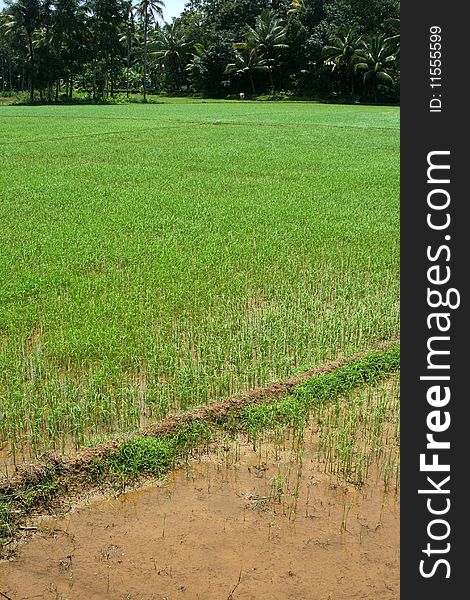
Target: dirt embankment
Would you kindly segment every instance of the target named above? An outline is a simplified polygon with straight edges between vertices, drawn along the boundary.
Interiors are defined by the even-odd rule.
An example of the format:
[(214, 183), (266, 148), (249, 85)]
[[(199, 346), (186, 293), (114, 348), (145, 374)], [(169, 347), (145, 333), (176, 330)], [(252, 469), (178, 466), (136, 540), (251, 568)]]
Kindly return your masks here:
[(256, 388), (244, 395), (233, 397), (222, 402), (208, 405), (191, 411), (178, 414), (171, 414), (166, 418), (156, 424), (130, 435), (122, 435), (92, 447), (83, 449), (70, 456), (62, 456), (49, 453), (37, 461), (19, 466), (15, 475), (7, 479), (0, 479), (0, 488), (19, 488), (32, 482), (40, 481), (44, 475), (44, 470), (54, 464), (56, 476), (74, 477), (79, 484), (88, 481), (88, 471), (95, 461), (115, 450), (128, 438), (138, 436), (155, 437), (173, 433), (182, 427), (199, 421), (212, 422), (219, 422), (224, 420), (229, 412), (241, 410), (250, 404), (257, 404), (265, 402), (284, 396), (293, 391), (296, 386), (316, 376), (331, 372), (340, 367), (363, 356), (362, 353), (336, 360), (282, 382), (278, 382), (262, 388)]

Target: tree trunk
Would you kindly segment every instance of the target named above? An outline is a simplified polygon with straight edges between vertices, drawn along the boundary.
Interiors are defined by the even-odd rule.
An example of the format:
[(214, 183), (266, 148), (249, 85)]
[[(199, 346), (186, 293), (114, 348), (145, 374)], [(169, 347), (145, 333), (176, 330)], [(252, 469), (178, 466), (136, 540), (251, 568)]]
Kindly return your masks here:
[(110, 56), (110, 67), (111, 65), (110, 74), (110, 96), (114, 98), (114, 89), (115, 85), (114, 72), (114, 57), (111, 53)]
[(12, 91), (12, 82), (11, 65), (11, 60), (9, 55), (8, 54), (8, 59), (9, 77), (9, 90)]
[(254, 78), (252, 73), (250, 73), (250, 80), (252, 88), (253, 96), (256, 96), (256, 91), (254, 82)]
[(272, 68), (270, 65), (268, 69), (270, 82), (272, 95), (276, 94), (275, 93), (274, 81), (273, 76)]
[(29, 84), (30, 99), (30, 103), (34, 103), (34, 82), (33, 77), (34, 79), (34, 51), (32, 41), (32, 37), (30, 32), (28, 32), (28, 42), (30, 55)]
[(73, 59), (72, 61), (71, 59), (69, 69), (70, 67), (70, 81), (69, 98), (72, 99), (73, 95)]
[(144, 25), (144, 102), (148, 101), (147, 100), (147, 59), (148, 29), (148, 20), (147, 9), (146, 9)]
[(131, 44), (129, 43), (128, 47), (127, 60), (126, 79), (126, 93), (128, 99), (129, 97), (129, 80), (130, 66), (131, 48)]

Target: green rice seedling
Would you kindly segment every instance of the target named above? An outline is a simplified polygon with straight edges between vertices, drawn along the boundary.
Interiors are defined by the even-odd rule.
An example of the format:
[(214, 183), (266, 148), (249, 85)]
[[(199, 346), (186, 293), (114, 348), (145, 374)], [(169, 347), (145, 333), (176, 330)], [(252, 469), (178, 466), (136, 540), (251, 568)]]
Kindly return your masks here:
[(399, 335), (399, 110), (393, 107), (331, 106), (307, 103), (236, 103), (183, 101), (155, 105), (0, 107), (0, 187), (4, 192), (0, 207), (0, 443), (9, 443), (16, 462), (49, 449), (67, 452), (99, 435), (128, 431), (177, 411), (212, 402), (288, 377), (301, 368), (318, 366), (328, 360), (362, 351)]
[[(294, 482), (295, 484), (294, 489), (292, 493), (293, 501), (289, 509), (289, 519), (291, 519), (296, 515), (297, 511), (298, 502), (300, 495), (302, 480), (303, 457), (305, 445), (303, 438), (299, 438), (299, 443), (296, 449), (296, 454), (297, 466), (295, 470), (295, 478)], [(307, 499), (307, 507), (308, 505), (308, 497)]]
[(349, 502), (344, 501), (343, 505), (343, 509), (341, 525), (341, 531), (347, 531), (347, 522), (350, 511), (353, 505)]
[(272, 496), (273, 500), (280, 503), (284, 494), (284, 487), (285, 481), (282, 472), (279, 470), (277, 474), (273, 479), (272, 484), (273, 493)]
[(389, 490), (391, 483), (397, 490), (399, 485), (399, 375), (395, 374), (378, 385), (371, 385), (360, 391), (351, 391), (343, 397), (338, 397), (333, 404), (321, 406), (315, 413), (315, 417), (319, 422), (319, 455), (324, 461), (326, 470), (340, 475), (356, 485), (362, 485), (367, 481), (371, 467), (375, 466), (378, 473), (382, 478), (385, 488)]

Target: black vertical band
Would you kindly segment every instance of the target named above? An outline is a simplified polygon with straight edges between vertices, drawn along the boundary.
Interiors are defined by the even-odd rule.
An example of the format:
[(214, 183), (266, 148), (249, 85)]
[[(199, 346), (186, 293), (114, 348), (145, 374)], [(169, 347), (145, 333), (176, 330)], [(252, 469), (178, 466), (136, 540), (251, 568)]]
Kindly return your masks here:
[(466, 375), (470, 372), (468, 336), (468, 281), (470, 277), (470, 231), (466, 217), (470, 200), (466, 182), (470, 169), (466, 164), (469, 153), (466, 144), (469, 127), (469, 101), (466, 96), (467, 58), (465, 53), (468, 6), (464, 3), (428, 1), (421, 3), (408, 1), (401, 4), (401, 213), (402, 323), (401, 346), (402, 365), (401, 544), (401, 597), (405, 600), (444, 598), (461, 598), (466, 592), (470, 569), (467, 558), (468, 552), (470, 495), (467, 490), (470, 474), (467, 458), (470, 454), (469, 388)]

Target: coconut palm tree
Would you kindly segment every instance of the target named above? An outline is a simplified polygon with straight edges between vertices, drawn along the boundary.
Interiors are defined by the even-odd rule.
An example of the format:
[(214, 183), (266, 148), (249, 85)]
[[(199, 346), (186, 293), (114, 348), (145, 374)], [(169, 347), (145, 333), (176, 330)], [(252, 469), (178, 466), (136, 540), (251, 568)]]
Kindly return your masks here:
[[(5, 93), (7, 80), (6, 79), (6, 58), (9, 54), (9, 48), (7, 42), (0, 36), (0, 47), (1, 73), (1, 82), (2, 87), (1, 91)], [(6, 21), (5, 16), (1, 11), (0, 14), (0, 34)]]
[(34, 32), (41, 27), (42, 6), (40, 0), (17, 0), (14, 2), (7, 3), (7, 17), (4, 29), (6, 33), (15, 33), (20, 39), (24, 39), (29, 63), (29, 86), (30, 102), (34, 102), (34, 84), (35, 62), (35, 56), (33, 40)]
[(134, 39), (136, 41), (135, 14), (136, 9), (131, 0), (124, 0), (123, 5), (123, 9), (124, 21), (122, 27), (122, 31), (119, 40), (126, 48), (126, 94), (129, 98), (129, 80), (131, 59)]
[(180, 28), (176, 21), (172, 23), (165, 23), (163, 27), (156, 32), (154, 45), (155, 49), (153, 53), (156, 58), (158, 63), (164, 67), (168, 78), (171, 74), (171, 80), (168, 80), (169, 85), (174, 91), (178, 91), (181, 87), (183, 71), (187, 62), (188, 55), (193, 44), (186, 36), (184, 31)]
[[(0, 52), (2, 64), (2, 91), (5, 91), (7, 85), (10, 92), (12, 89), (12, 55), (13, 55), (10, 36), (2, 35), (2, 31), (7, 35), (7, 24), (10, 20), (7, 14), (2, 11), (0, 14)], [(8, 70), (8, 76), (6, 75)]]
[(393, 86), (394, 82), (393, 75), (399, 49), (392, 39), (380, 34), (361, 40), (361, 47), (358, 51), (358, 59), (355, 65), (355, 70), (364, 70), (365, 72), (363, 77), (364, 85), (371, 90), (373, 94), (374, 102), (377, 102), (377, 89), (380, 82)]
[(289, 46), (285, 43), (287, 32), (286, 27), (282, 19), (272, 10), (268, 9), (264, 9), (258, 17), (254, 28), (248, 26), (248, 31), (246, 35), (246, 39), (247, 47), (254, 49), (258, 57), (262, 58), (266, 62), (267, 70), (269, 76), (272, 94), (275, 90), (273, 72), (276, 66), (280, 52)]
[[(51, 45), (54, 49), (56, 55), (67, 66), (68, 72), (68, 81), (67, 85), (69, 97), (72, 98), (74, 79), (74, 69), (77, 59), (77, 55), (82, 54), (86, 47), (85, 9), (78, 0), (52, 0), (51, 4), (53, 8), (50, 13), (49, 20), (49, 25), (44, 42)], [(60, 81), (56, 81), (56, 98), (58, 97)]]
[(120, 29), (123, 20), (122, 5), (122, 0), (87, 0), (86, 7), (87, 12), (88, 38), (87, 45), (92, 59), (93, 81), (93, 97), (98, 89), (98, 97), (102, 97), (105, 91), (113, 96), (117, 77), (121, 62), (124, 48), (120, 42)]
[(164, 0), (140, 0), (136, 6), (136, 13), (140, 18), (144, 28), (144, 98), (145, 103), (147, 99), (147, 82), (148, 60), (148, 46), (149, 26), (152, 21), (156, 23), (159, 19), (163, 19), (163, 9), (165, 6)]
[(326, 64), (332, 65), (333, 69), (344, 67), (349, 71), (351, 84), (351, 93), (354, 97), (355, 91), (354, 87), (355, 65), (359, 57), (358, 52), (363, 47), (361, 38), (358, 34), (357, 28), (353, 26), (346, 26), (344, 25), (339, 27), (329, 40), (330, 44), (325, 46), (322, 50), (322, 57)]
[(255, 48), (248, 48), (245, 44), (245, 48), (235, 49), (235, 62), (228, 64), (225, 70), (225, 74), (234, 74), (238, 76), (247, 76), (251, 84), (252, 88), (253, 96), (256, 96), (256, 90), (254, 80), (254, 76), (256, 72), (268, 72), (269, 68), (265, 59), (257, 53)]

